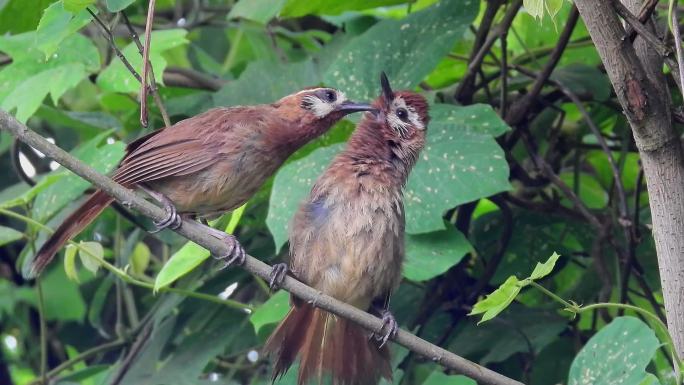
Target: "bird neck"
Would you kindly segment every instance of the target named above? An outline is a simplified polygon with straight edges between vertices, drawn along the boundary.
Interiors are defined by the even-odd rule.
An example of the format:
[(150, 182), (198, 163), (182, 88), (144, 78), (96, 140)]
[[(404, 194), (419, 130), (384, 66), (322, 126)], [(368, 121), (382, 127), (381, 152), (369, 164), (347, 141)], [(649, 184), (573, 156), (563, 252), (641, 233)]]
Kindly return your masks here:
[(319, 119), (298, 118), (294, 119), (283, 119), (277, 124), (269, 125), (264, 133), (264, 140), (269, 148), (274, 152), (287, 157), (306, 144), (324, 133), (331, 127), (334, 122), (331, 122), (326, 119)]
[(397, 185), (402, 186), (406, 183), (409, 173), (415, 161), (406, 158), (406, 152), (401, 148), (401, 144), (385, 137), (381, 126), (377, 123), (366, 120), (363, 120), (349, 139), (348, 144), (343, 156), (353, 164), (375, 164), (377, 167), (382, 168), (381, 173), (395, 180)]

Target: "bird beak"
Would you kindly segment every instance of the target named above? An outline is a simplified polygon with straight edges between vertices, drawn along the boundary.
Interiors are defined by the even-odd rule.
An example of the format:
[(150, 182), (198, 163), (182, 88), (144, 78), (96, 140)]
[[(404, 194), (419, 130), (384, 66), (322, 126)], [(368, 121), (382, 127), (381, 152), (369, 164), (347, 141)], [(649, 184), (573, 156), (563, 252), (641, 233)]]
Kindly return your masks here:
[(395, 95), (391, 87), (388, 79), (386, 75), (383, 70), (383, 72), (381, 72), (381, 79), (380, 77), (382, 91), (385, 101), (388, 105), (393, 101)]
[(336, 109), (338, 111), (344, 112), (346, 116), (346, 114), (350, 114), (356, 112), (366, 111), (370, 111), (374, 112), (377, 110), (369, 104), (365, 103), (358, 103), (350, 101), (345, 101), (339, 105)]

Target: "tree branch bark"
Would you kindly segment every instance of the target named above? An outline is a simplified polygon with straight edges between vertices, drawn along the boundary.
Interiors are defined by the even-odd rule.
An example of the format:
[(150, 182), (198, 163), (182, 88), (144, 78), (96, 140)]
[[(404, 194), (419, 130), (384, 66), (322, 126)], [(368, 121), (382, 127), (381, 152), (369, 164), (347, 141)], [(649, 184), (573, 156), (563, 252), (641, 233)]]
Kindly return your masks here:
[[(138, 211), (142, 214), (158, 221), (166, 217), (165, 210), (147, 201), (132, 191), (121, 186), (75, 158), (19, 122), (6, 112), (0, 109), (0, 128), (8, 131), (14, 136), (95, 185), (124, 205)], [(521, 383), (474, 363), (403, 330), (399, 330), (394, 341), (414, 352), (430, 359), (440, 365), (465, 375), (482, 384), (493, 385), (523, 385)], [(281, 287), (298, 297), (318, 307), (358, 324), (368, 330), (373, 331), (380, 330), (383, 325), (382, 320), (355, 307), (337, 300), (316, 290), (293, 278), (287, 276)], [(214, 255), (224, 255), (229, 251), (226, 244), (205, 232), (202, 225), (193, 221), (183, 221), (181, 226), (174, 231), (208, 250)], [(248, 255), (242, 268), (265, 279), (269, 279), (270, 266)]]
[(630, 44), (611, 1), (599, 0), (574, 0), (604, 64), (619, 101), (629, 122), (640, 154), (647, 183), (659, 269), (669, 328), (679, 356), (684, 358), (684, 279), (684, 154), (679, 140), (672, 125), (670, 106), (660, 64), (654, 61), (653, 51), (635, 41), (636, 48)]

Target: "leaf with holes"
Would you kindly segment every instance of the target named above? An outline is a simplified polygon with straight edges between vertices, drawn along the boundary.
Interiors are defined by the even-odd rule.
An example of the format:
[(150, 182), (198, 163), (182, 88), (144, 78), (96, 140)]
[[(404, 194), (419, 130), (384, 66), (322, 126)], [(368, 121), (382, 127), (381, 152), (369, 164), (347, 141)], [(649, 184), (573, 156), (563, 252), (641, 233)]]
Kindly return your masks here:
[(427, 8), (416, 12), (400, 20), (388, 19), (380, 21), (363, 34), (354, 39), (337, 54), (337, 58), (324, 75), (325, 83), (345, 90), (351, 98), (372, 99), (378, 95), (380, 87), (379, 82), (379, 73), (385, 70), (394, 89), (411, 89), (417, 86), (437, 65), (463, 35), (478, 13), (480, 1), (471, 0), (443, 0)]
[(659, 384), (645, 369), (653, 357), (660, 344), (655, 332), (639, 319), (634, 317), (618, 317), (593, 336), (575, 358), (571, 367), (568, 381), (569, 385), (593, 384), (614, 385), (624, 385)]

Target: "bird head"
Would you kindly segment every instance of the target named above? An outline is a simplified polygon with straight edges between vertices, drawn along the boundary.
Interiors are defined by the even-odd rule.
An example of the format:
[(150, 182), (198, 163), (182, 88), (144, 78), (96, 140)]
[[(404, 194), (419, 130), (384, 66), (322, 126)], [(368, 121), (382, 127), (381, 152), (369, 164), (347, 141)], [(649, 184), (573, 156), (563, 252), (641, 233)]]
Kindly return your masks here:
[(355, 112), (368, 111), (373, 111), (374, 109), (369, 103), (359, 103), (348, 100), (344, 92), (333, 88), (322, 87), (320, 88), (309, 88), (287, 96), (282, 99), (277, 103), (285, 108), (287, 114), (300, 117), (303, 124), (307, 122), (313, 124), (324, 122), (332, 125), (347, 115)]
[(385, 139), (391, 144), (395, 153), (401, 158), (406, 160), (410, 163), (415, 162), (419, 153), (425, 145), (425, 139), (426, 131), (429, 120), (427, 100), (419, 94), (411, 91), (393, 91), (387, 77), (383, 72), (381, 76), (381, 83), (382, 95), (372, 104), (376, 109), (375, 118)]

